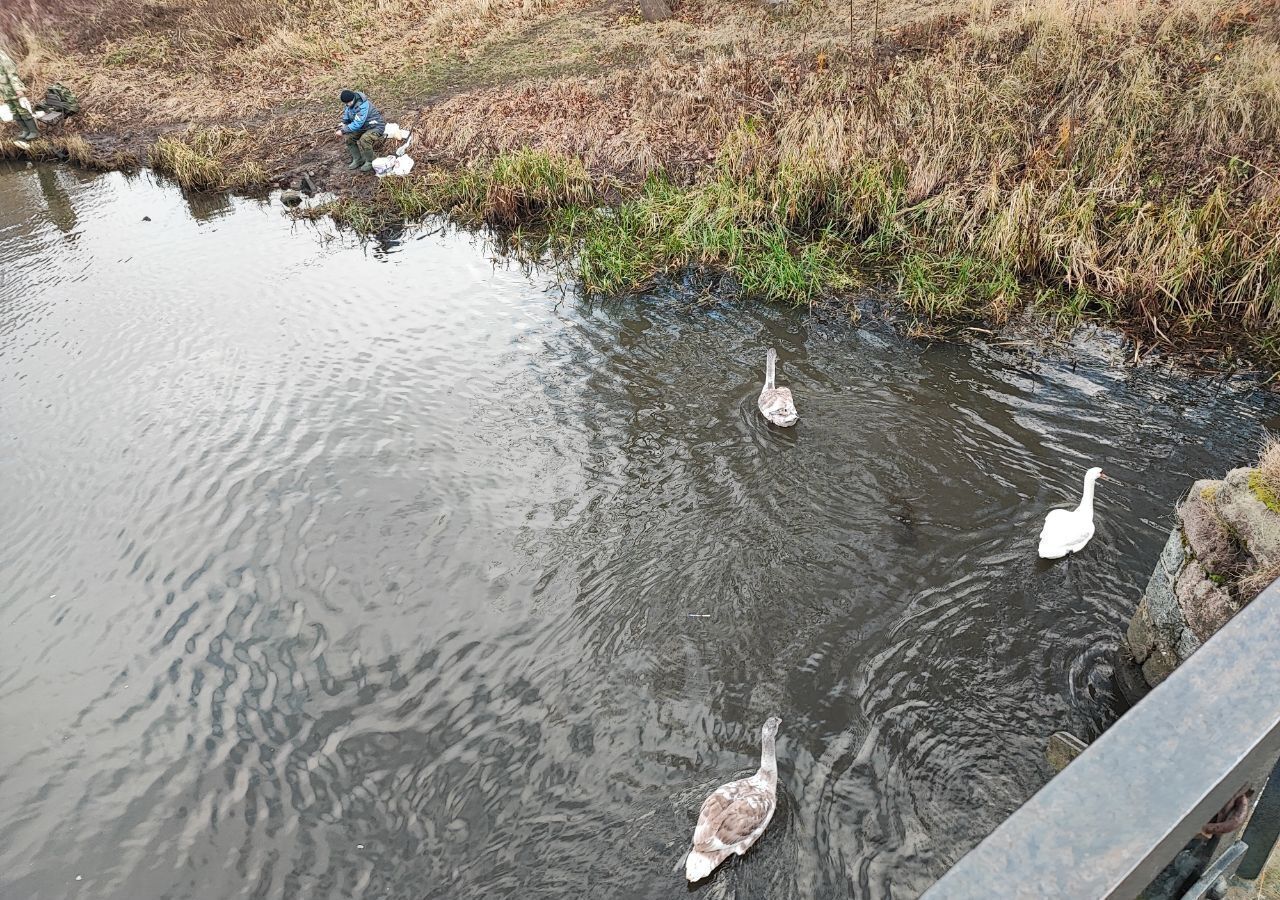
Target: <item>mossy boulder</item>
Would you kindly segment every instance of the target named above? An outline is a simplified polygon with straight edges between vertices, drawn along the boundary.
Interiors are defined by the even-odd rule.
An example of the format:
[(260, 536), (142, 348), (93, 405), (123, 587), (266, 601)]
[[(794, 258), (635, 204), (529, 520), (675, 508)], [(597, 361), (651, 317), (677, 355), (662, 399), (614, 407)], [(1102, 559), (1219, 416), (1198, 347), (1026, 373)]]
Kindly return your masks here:
[(1116, 684), (1121, 694), (1130, 705), (1135, 704), (1143, 698), (1151, 689), (1147, 682), (1140, 663), (1132, 659), (1130, 655), (1122, 649), (1113, 654), (1113, 671)]
[(1177, 510), (1177, 519), (1130, 623), (1116, 658), (1115, 679), (1120, 692), (1132, 703), (1165, 679), (1182, 662), (1191, 656), (1269, 583), (1280, 575), (1280, 442), (1272, 440), (1264, 449), (1257, 468), (1233, 469), (1223, 480), (1197, 480)]
[(1198, 647), (1199, 643), (1189, 632), (1176, 593), (1177, 582), (1189, 559), (1181, 528), (1175, 527), (1171, 532), (1128, 629), (1124, 643), (1127, 652), (1117, 653), (1115, 666), (1116, 682), (1123, 696), (1131, 703), (1136, 703), (1151, 688), (1168, 676), (1183, 657), (1180, 650), (1188, 648), (1188, 638)]
[(1243, 545), (1258, 567), (1269, 568), (1280, 563), (1280, 515), (1272, 511), (1251, 485), (1255, 469), (1239, 468), (1229, 473), (1217, 495), (1215, 505), (1216, 511), (1239, 543)]
[(1183, 629), (1175, 648), (1175, 652), (1179, 660), (1186, 660), (1197, 650), (1201, 647), (1203, 642), (1199, 639), (1189, 626)]
[(1256, 498), (1262, 502), (1274, 513), (1280, 513), (1280, 499), (1272, 485), (1260, 470), (1252, 470), (1248, 477), (1248, 483), (1251, 491)]

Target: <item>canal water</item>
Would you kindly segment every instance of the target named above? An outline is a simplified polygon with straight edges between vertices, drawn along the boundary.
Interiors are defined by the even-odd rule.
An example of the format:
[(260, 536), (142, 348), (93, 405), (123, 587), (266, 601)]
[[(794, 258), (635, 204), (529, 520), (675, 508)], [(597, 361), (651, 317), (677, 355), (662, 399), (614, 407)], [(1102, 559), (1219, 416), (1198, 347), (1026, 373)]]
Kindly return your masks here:
[[(291, 223), (277, 204), (225, 198), (191, 200), (153, 179), (14, 166), (0, 170), (0, 895), (7, 898), (668, 898), (689, 896), (681, 863), (703, 795), (758, 764), (760, 724), (781, 716), (779, 814), (758, 847), (695, 890), (698, 896), (752, 898), (913, 897), (1046, 781), (1045, 738), (1063, 728), (1091, 738), (1115, 715), (1107, 661), (1167, 534), (1174, 503), (1191, 481), (1249, 461), (1265, 427), (1280, 427), (1280, 405), (1243, 382), (1116, 366), (1104, 341), (1039, 361), (1013, 347), (915, 344), (881, 329), (820, 322), (806, 312), (733, 305), (677, 292), (591, 307), (561, 293), (547, 275), (496, 261), (482, 237), (428, 228), (376, 246)], [(1097, 536), (1080, 556), (1050, 565), (1035, 558), (1038, 525), (1050, 507), (1075, 503), (1084, 469), (1098, 463), (1118, 482), (1099, 486)], [(776, 347), (803, 418), (788, 432), (765, 427), (753, 409), (768, 346)]]

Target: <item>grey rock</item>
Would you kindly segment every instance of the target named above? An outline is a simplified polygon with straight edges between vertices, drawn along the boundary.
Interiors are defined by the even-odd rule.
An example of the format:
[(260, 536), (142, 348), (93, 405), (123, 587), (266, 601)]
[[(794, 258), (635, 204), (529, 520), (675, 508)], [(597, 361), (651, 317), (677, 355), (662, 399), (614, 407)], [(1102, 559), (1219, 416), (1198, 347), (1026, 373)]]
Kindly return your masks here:
[(1246, 546), (1249, 554), (1264, 568), (1280, 562), (1280, 515), (1273, 512), (1255, 496), (1249, 485), (1249, 477), (1253, 469), (1241, 468), (1230, 471), (1216, 499), (1217, 512), (1236, 533)]
[(295, 190), (290, 189), (283, 192), (280, 197), (282, 203), (286, 206), (293, 207), (302, 203), (303, 197), (301, 193)]
[(1140, 603), (1131, 620), (1126, 635), (1126, 641), (1134, 660), (1138, 663), (1143, 662), (1149, 655), (1155, 646), (1156, 639), (1145, 597)]
[(1115, 679), (1122, 695), (1132, 704), (1141, 698), (1147, 686), (1155, 687), (1228, 621), (1243, 605), (1232, 593), (1231, 585), (1247, 573), (1280, 568), (1280, 516), (1255, 495), (1249, 483), (1253, 469), (1234, 469), (1223, 481), (1203, 480), (1196, 482), (1178, 510), (1179, 524), (1171, 532), (1128, 627), (1123, 646), (1115, 653)]
[(1200, 640), (1190, 628), (1184, 628), (1181, 634), (1175, 649), (1176, 655), (1180, 663), (1186, 661), (1203, 644)]
[(1150, 690), (1150, 686), (1146, 681), (1142, 669), (1125, 651), (1121, 649), (1113, 654), (1113, 670), (1115, 681), (1121, 695), (1131, 707), (1142, 699)]
[(1177, 577), (1185, 564), (1186, 556), (1181, 530), (1175, 526), (1158, 560), (1143, 597), (1154, 634), (1156, 645), (1171, 651), (1176, 645), (1185, 626), (1185, 621), (1174, 591)]
[(1207, 640), (1231, 618), (1239, 609), (1227, 589), (1211, 580), (1205, 570), (1198, 561), (1191, 561), (1183, 570), (1178, 578), (1175, 592), (1188, 627), (1201, 642)]
[(1153, 688), (1157, 686), (1173, 672), (1179, 662), (1173, 652), (1162, 649), (1158, 649), (1149, 656), (1142, 666), (1142, 672), (1145, 680)]

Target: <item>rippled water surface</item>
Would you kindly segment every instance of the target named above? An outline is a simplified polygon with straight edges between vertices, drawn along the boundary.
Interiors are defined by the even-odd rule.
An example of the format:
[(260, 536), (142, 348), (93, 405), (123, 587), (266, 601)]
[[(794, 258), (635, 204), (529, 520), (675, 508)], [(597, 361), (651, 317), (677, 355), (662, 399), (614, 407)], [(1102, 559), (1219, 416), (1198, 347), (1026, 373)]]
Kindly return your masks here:
[[(913, 897), (1046, 780), (1045, 737), (1061, 727), (1092, 737), (1112, 713), (1106, 659), (1166, 536), (1173, 503), (1191, 480), (1247, 461), (1278, 406), (1241, 384), (1110, 366), (1101, 352), (1039, 363), (1007, 348), (915, 345), (877, 330), (818, 323), (806, 314), (654, 297), (598, 309), (562, 299), (544, 277), (494, 264), (477, 238), (447, 233), (410, 235), (396, 245), (370, 249), (291, 226), (277, 207), (244, 200), (191, 202), (146, 178), (86, 177), (60, 169), (0, 168), (0, 894), (7, 898), (686, 897), (681, 862), (701, 798), (713, 786), (757, 765), (759, 725), (781, 715), (779, 815), (759, 847), (696, 890), (706, 897)], [(1050, 565), (1035, 559), (1036, 532), (1047, 508), (1073, 502), (1084, 468), (1097, 462), (1121, 483), (1101, 486), (1098, 535), (1080, 557)], [(792, 432), (768, 429), (753, 411), (766, 346), (776, 345), (803, 418)]]

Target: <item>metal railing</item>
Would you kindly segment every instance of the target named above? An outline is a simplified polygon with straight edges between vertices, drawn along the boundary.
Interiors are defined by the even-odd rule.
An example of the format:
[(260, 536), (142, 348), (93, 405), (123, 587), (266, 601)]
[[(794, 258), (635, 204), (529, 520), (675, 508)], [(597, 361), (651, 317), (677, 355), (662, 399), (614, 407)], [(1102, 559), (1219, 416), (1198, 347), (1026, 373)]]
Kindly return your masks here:
[(1195, 841), (1202, 828), (1245, 787), (1261, 790), (1280, 753), (1280, 582), (1273, 583), (1187, 660), (924, 893), (927, 900), (1014, 898), (1090, 900), (1097, 898), (1135, 898), (1195, 846), (1203, 851), (1176, 891), (1161, 896), (1215, 897), (1220, 877), (1240, 865), (1240, 874), (1256, 878), (1275, 840), (1280, 802), (1280, 777), (1261, 793), (1242, 842), (1219, 846), (1219, 840)]

